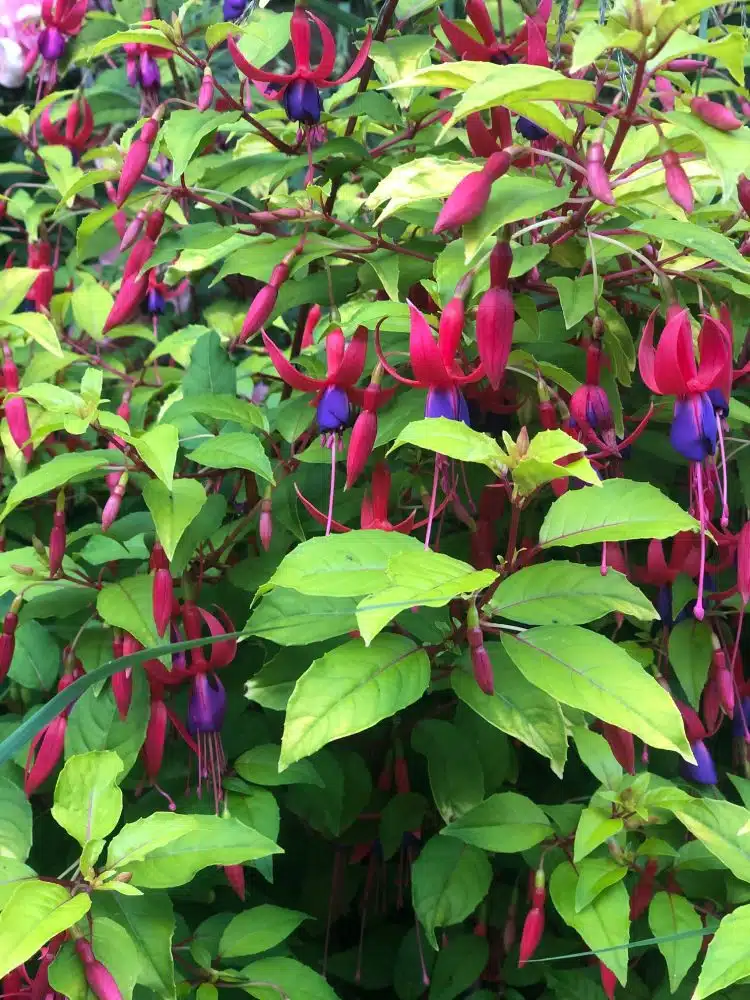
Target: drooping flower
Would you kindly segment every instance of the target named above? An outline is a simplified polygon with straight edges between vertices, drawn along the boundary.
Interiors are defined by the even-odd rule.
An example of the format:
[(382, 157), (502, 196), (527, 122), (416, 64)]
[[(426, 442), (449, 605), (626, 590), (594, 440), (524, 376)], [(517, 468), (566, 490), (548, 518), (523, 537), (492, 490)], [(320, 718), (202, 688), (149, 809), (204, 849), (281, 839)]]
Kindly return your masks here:
[[(372, 37), (369, 29), (362, 45), (349, 70), (336, 80), (330, 78), (336, 59), (336, 48), (333, 36), (325, 23), (314, 14), (297, 4), (292, 15), (290, 33), (295, 59), (295, 70), (289, 74), (277, 74), (253, 66), (242, 54), (235, 38), (229, 36), (227, 43), (233, 61), (243, 75), (252, 81), (274, 85), (278, 88), (275, 92), (266, 91), (267, 96), (281, 100), (290, 121), (296, 121), (303, 125), (311, 126), (319, 124), (322, 108), (320, 90), (342, 85), (357, 76), (368, 58)], [(315, 24), (320, 34), (322, 49), (321, 60), (315, 68), (310, 65), (311, 43), (311, 24)]]
[(82, 97), (76, 97), (70, 102), (65, 118), (64, 128), (61, 123), (53, 122), (51, 116), (51, 106), (45, 107), (40, 120), (40, 128), (45, 142), (50, 145), (62, 145), (67, 147), (73, 155), (75, 161), (85, 149), (93, 133), (94, 123), (92, 110), (88, 101)]
[(38, 38), (38, 50), (44, 62), (42, 76), (50, 90), (56, 82), (57, 71), (56, 67), (59, 60), (63, 55), (69, 38), (79, 33), (83, 25), (87, 9), (87, 0), (42, 0), (42, 20), (44, 27)]
[(217, 812), (222, 795), (221, 779), (226, 763), (220, 734), (223, 726), (227, 703), (226, 694), (223, 684), (215, 674), (200, 672), (194, 677), (188, 707), (187, 725), (189, 733), (196, 739), (198, 750), (198, 793), (201, 794), (202, 781), (209, 779), (213, 792), (215, 808)]
[(494, 181), (506, 173), (511, 163), (510, 155), (505, 152), (493, 152), (481, 169), (468, 175), (461, 180), (446, 201), (436, 221), (433, 231), (436, 235), (448, 229), (457, 229), (475, 219), (484, 209), (489, 199)]
[(711, 754), (703, 740), (698, 740), (690, 744), (697, 763), (691, 764), (681, 760), (681, 772), (685, 778), (699, 784), (708, 785), (716, 785), (718, 778), (715, 765)]

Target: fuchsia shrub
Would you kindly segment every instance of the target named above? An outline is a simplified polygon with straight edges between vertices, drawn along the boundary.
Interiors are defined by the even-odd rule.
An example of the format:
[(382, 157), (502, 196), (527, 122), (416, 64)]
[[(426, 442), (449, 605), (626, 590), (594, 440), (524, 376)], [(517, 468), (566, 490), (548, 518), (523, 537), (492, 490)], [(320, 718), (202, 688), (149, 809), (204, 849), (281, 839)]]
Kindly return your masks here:
[(745, 609), (750, 601), (750, 339), (750, 146), (746, 15), (741, 5), (685, 0), (592, 3), (384, 0), (369, 20), (337, 4), (171, 3), (0, 2), (0, 184), (2, 394), (0, 516), (0, 992), (4, 998), (106, 1000), (244, 995), (292, 1000), (507, 998), (746, 998), (750, 973), (750, 683)]

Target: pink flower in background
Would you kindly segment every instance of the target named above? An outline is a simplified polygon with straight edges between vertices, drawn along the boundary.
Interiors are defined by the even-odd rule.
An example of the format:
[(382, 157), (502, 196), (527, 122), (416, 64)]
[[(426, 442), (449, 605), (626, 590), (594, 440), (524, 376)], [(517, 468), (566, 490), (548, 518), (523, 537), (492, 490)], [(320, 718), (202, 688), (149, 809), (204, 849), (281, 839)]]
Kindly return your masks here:
[(38, 38), (41, 28), (41, 3), (36, 0), (0, 0), (0, 86), (9, 88), (21, 86), (37, 55)]

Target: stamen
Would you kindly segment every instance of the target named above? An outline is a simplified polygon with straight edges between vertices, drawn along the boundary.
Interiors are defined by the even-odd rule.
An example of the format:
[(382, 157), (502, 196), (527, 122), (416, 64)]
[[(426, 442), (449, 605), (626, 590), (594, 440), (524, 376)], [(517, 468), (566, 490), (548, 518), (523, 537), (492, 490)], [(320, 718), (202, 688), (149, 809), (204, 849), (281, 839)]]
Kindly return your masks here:
[(333, 518), (333, 512), (335, 492), (336, 460), (336, 441), (334, 436), (329, 444), (331, 452), (331, 467), (328, 510), (326, 525), (325, 536), (330, 535)]
[(720, 488), (722, 503), (722, 510), (720, 523), (722, 528), (727, 529), (729, 522), (728, 497), (728, 476), (724, 437), (723, 420), (721, 416), (718, 416), (717, 421), (718, 432), (719, 450), (721, 457), (722, 474)]
[(432, 490), (431, 494), (424, 548), (428, 550), (430, 546), (430, 540), (435, 512), (436, 498), (439, 474), (439, 456), (436, 456), (434, 466)]
[(700, 525), (700, 562), (697, 598), (693, 614), (697, 620), (702, 621), (705, 616), (703, 601), (706, 554), (706, 514), (704, 496), (703, 469), (701, 463), (695, 463), (696, 487), (699, 521)]

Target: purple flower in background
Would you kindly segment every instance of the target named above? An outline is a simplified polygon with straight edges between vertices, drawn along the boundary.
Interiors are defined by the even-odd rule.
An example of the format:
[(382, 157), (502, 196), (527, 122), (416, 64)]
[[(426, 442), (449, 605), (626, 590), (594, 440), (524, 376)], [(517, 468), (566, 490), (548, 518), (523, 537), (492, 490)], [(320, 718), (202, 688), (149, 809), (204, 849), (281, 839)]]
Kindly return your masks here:
[(681, 761), (681, 772), (684, 778), (699, 784), (708, 785), (715, 785), (718, 779), (715, 765), (710, 753), (703, 740), (696, 740), (690, 744), (696, 759), (696, 764), (690, 764)]

